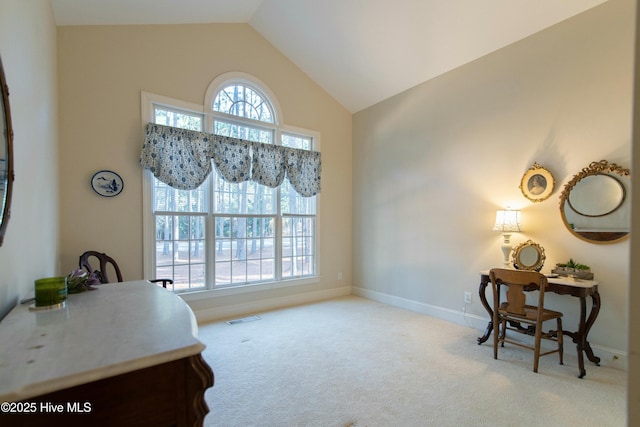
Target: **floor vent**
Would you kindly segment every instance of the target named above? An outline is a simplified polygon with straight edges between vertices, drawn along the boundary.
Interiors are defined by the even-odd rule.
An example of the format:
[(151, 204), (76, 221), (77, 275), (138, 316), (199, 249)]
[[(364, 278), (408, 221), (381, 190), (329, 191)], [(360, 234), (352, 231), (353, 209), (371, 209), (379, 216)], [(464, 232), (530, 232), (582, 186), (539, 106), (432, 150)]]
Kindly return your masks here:
[(260, 320), (260, 317), (258, 316), (251, 316), (247, 317), (238, 319), (231, 320), (226, 322), (227, 324), (232, 325), (243, 323), (251, 322), (253, 321)]

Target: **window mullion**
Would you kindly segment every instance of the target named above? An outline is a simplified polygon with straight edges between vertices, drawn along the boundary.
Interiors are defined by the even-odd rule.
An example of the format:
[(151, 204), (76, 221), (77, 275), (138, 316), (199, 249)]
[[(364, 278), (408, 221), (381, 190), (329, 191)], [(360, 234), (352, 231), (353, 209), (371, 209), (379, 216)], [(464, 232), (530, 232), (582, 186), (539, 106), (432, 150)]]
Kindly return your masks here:
[[(207, 178), (206, 183), (208, 187), (207, 214), (208, 216), (206, 222), (206, 245), (205, 274), (205, 287), (208, 289), (215, 289), (216, 268), (215, 261), (216, 236), (214, 210), (215, 186), (215, 177), (216, 173), (213, 169)], [(205, 110), (205, 130), (210, 133), (214, 133), (215, 123), (215, 119), (210, 113), (210, 107)]]
[(215, 289), (215, 277), (216, 272), (215, 259), (216, 235), (215, 230), (215, 218), (213, 213), (215, 192), (214, 191), (214, 177), (212, 172), (207, 179), (206, 185), (209, 187), (207, 205), (207, 215), (206, 242), (207, 254), (205, 262), (205, 281), (207, 289)]
[[(283, 244), (282, 239), (282, 221), (281, 190), (282, 186), (278, 186), (276, 190), (276, 218), (274, 226), (275, 228), (275, 246), (274, 250), (275, 252), (275, 267), (274, 275), (278, 281), (282, 280), (282, 248)], [(279, 127), (275, 131), (274, 141), (275, 141), (277, 145), (282, 145), (282, 133)]]

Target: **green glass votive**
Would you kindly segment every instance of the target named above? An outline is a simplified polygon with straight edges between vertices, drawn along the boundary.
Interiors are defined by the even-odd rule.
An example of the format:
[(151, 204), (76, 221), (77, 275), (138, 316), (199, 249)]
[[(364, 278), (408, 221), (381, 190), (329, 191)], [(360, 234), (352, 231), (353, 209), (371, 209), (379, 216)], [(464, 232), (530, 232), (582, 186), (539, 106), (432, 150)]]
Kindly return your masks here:
[(35, 306), (38, 307), (54, 306), (62, 303), (66, 300), (67, 294), (67, 288), (66, 277), (53, 277), (40, 279), (35, 281)]

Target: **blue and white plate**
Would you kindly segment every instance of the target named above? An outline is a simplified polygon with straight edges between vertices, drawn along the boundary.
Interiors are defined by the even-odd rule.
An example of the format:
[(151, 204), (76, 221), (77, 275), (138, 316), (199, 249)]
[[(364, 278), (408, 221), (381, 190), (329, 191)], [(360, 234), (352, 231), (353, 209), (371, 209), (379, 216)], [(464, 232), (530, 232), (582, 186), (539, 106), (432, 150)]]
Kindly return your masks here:
[(94, 174), (91, 179), (91, 185), (94, 191), (98, 194), (105, 197), (111, 197), (116, 196), (122, 192), (124, 185), (123, 179), (115, 172), (107, 170), (101, 170)]

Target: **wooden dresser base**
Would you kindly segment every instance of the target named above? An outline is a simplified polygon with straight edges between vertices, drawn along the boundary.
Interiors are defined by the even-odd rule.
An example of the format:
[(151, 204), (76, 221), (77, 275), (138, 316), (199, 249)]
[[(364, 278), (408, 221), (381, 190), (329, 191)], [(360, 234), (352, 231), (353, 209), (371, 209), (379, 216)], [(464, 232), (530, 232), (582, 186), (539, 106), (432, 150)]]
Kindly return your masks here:
[[(47, 394), (23, 401), (23, 403), (35, 402), (37, 409), (35, 413), (8, 414), (0, 412), (0, 426), (49, 426), (53, 425), (80, 426), (201, 426), (208, 411), (204, 396), (205, 390), (213, 385), (214, 379), (212, 371), (200, 354), (190, 357), (150, 367)], [(60, 407), (63, 412), (53, 412)]]

